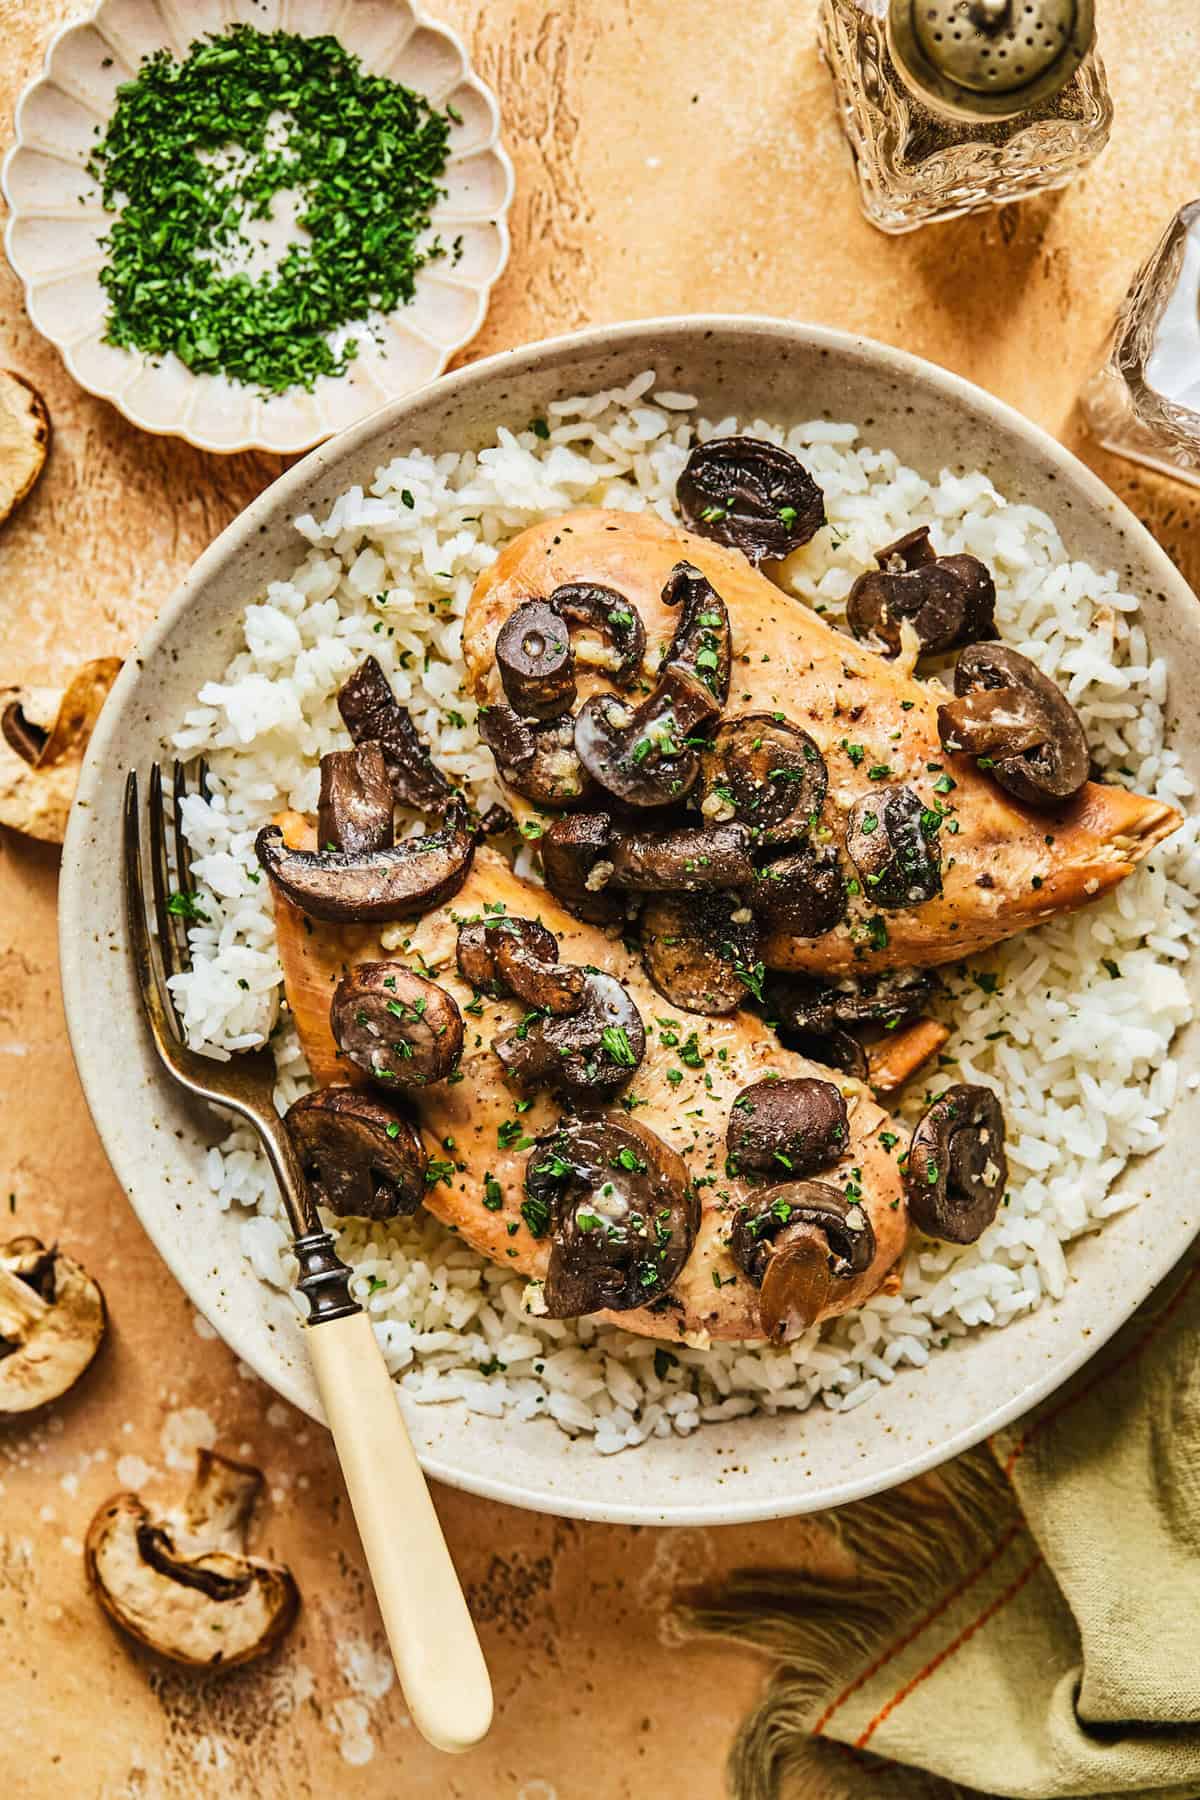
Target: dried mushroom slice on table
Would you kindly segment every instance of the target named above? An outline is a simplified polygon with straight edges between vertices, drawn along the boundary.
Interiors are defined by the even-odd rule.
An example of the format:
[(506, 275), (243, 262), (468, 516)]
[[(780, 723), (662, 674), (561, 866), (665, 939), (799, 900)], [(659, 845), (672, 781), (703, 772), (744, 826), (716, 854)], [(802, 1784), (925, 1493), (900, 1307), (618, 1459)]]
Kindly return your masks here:
[(0, 825), (47, 842), (62, 842), (82, 760), (101, 708), (121, 668), (120, 658), (100, 658), (80, 666), (63, 689), (12, 686), (0, 689)]
[(17, 1237), (0, 1248), (0, 1417), (32, 1411), (67, 1392), (91, 1364), (106, 1330), (106, 1309), (101, 1289), (79, 1264), (56, 1247), (47, 1248), (34, 1236)]
[(89, 1526), (84, 1551), (85, 1567), (96, 1596), (114, 1622), (146, 1647), (179, 1664), (212, 1670), (233, 1668), (262, 1656), (277, 1645), (295, 1622), (300, 1596), (290, 1569), (246, 1554), (249, 1524), (264, 1483), (261, 1471), (203, 1448), (198, 1454), (196, 1476), (182, 1504), (156, 1519), (135, 1492), (120, 1492), (100, 1508)]
[(0, 371), (0, 526), (6, 521), (32, 490), (44, 467), (50, 442), (50, 418), (42, 397), (26, 378), (10, 370)]

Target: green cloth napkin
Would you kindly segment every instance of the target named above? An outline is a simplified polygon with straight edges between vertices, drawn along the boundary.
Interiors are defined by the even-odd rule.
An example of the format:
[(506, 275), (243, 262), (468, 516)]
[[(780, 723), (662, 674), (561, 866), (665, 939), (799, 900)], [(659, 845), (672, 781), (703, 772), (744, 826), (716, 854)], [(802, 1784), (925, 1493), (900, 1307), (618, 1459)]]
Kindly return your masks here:
[(944, 1800), (970, 1798), (1200, 1800), (1200, 1264), (1199, 1260), (1171, 1280), (1100, 1355), (1037, 1411), (928, 1480), (827, 1516), (856, 1561), (852, 1581), (820, 1580), (787, 1570), (745, 1571), (683, 1611), (688, 1624), (765, 1648), (779, 1660), (763, 1701), (740, 1731), (728, 1768), (735, 1800)]

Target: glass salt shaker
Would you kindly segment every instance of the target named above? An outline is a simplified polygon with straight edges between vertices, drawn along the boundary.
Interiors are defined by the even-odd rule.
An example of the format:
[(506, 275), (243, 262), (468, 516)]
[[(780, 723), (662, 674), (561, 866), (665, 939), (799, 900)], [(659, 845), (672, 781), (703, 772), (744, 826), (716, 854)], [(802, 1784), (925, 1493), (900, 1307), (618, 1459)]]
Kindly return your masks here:
[(821, 46), (834, 78), (845, 131), (855, 157), (864, 212), (879, 229), (894, 233), (1064, 186), (1107, 142), (1113, 111), (1102, 64), (1095, 49), (1094, 0), (821, 0)]
[(1111, 335), (1108, 359), (1088, 384), (1082, 396), (1084, 418), (1091, 432), (1108, 450), (1200, 486), (1200, 203), (1197, 199), (1176, 214), (1149, 259), (1138, 272), (1124, 300)]

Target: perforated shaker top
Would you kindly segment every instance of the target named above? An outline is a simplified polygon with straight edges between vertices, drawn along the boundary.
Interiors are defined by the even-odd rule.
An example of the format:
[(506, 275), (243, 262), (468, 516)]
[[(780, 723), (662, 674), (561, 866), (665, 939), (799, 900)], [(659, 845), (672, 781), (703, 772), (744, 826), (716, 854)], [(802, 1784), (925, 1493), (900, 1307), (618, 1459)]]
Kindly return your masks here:
[(1011, 116), (1047, 99), (1069, 81), (1091, 48), (1094, 37), (1094, 0), (891, 0), (888, 21), (889, 44), (901, 75), (933, 101), (970, 116)]

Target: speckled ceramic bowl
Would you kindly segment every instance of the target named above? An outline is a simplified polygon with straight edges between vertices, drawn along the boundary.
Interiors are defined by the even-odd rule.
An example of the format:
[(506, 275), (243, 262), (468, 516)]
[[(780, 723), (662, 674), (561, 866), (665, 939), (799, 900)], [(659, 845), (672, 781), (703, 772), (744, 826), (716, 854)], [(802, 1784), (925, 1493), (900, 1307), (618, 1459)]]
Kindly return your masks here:
[[(317, 1401), (295, 1315), (284, 1298), (254, 1278), (238, 1251), (238, 1214), (218, 1211), (204, 1179), (204, 1147), (222, 1134), (216, 1120), (188, 1106), (162, 1075), (143, 1031), (126, 949), (117, 852), (124, 771), (149, 767), (199, 685), (224, 666), (246, 601), (296, 563), (295, 513), (326, 508), (338, 493), (415, 444), (435, 453), (481, 447), (501, 424), (540, 415), (554, 397), (625, 383), (652, 366), (664, 387), (696, 393), (709, 416), (760, 414), (787, 422), (821, 416), (860, 421), (867, 436), (933, 477), (942, 467), (986, 468), (1004, 492), (1052, 511), (1072, 554), (1113, 569), (1143, 600), (1143, 619), (1156, 651), (1168, 654), (1175, 693), (1192, 694), (1200, 684), (1200, 617), (1194, 597), (1146, 531), (1097, 479), (1037, 428), (952, 374), (882, 346), (830, 331), (771, 321), (705, 318), (629, 324), (535, 346), (481, 362), (344, 433), (293, 468), (219, 537), (170, 601), (119, 678), (92, 740), (66, 842), (61, 887), (61, 951), (68, 1024), (84, 1088), (110, 1159), (141, 1221), (192, 1299), (245, 1361), (286, 1398), (317, 1417)], [(709, 1524), (797, 1513), (881, 1490), (966, 1448), (1052, 1390), (1111, 1335), (1183, 1252), (1200, 1226), (1193, 1146), (1200, 1135), (1200, 1097), (1182, 1085), (1166, 1146), (1125, 1171), (1123, 1187), (1161, 1201), (1124, 1212), (1070, 1250), (1067, 1294), (1001, 1331), (985, 1331), (953, 1345), (921, 1371), (906, 1370), (873, 1400), (842, 1416), (817, 1407), (803, 1416), (747, 1417), (603, 1459), (547, 1422), (492, 1421), (456, 1405), (408, 1408), (414, 1439), (429, 1474), (498, 1500), (575, 1516), (647, 1523)], [(1200, 770), (1200, 716), (1189, 707), (1171, 728), (1175, 747)]]
[[(509, 250), (506, 217), (513, 190), (512, 166), (499, 140), (499, 113), (493, 94), (470, 68), (465, 49), (454, 31), (427, 18), (411, 0), (100, 0), (89, 19), (59, 30), (47, 48), (43, 72), (25, 89), (16, 108), (15, 137), (0, 178), (11, 213), (4, 242), (34, 325), (57, 346), (74, 378), (149, 432), (179, 436), (205, 450), (227, 452), (256, 448), (291, 454), (309, 447), (434, 378), (478, 331)], [(419, 272), (413, 302), (389, 314), (376, 333), (359, 332), (360, 350), (344, 376), (319, 379), (312, 394), (299, 388), (267, 398), (220, 375), (194, 374), (173, 354), (157, 360), (104, 342), (107, 298), (98, 278), (105, 258), (99, 242), (113, 224), (84, 165), (114, 107), (117, 87), (133, 78), (143, 58), (163, 46), (180, 56), (198, 38), (237, 22), (309, 36), (329, 33), (357, 55), (370, 73), (387, 75), (460, 115), (451, 132), (444, 195), (433, 208), (431, 229), (448, 242), (461, 239), (459, 256), (430, 263)]]

